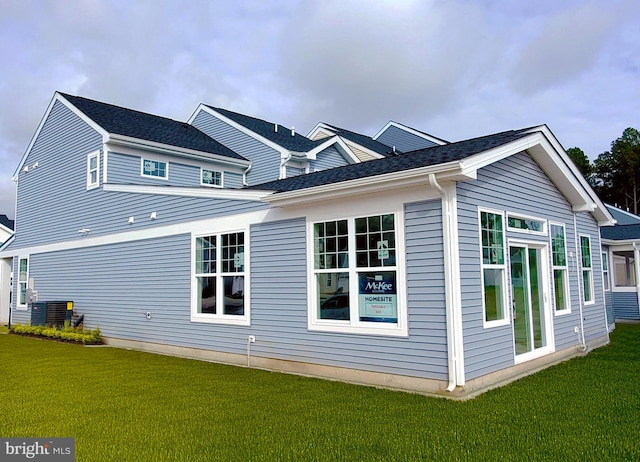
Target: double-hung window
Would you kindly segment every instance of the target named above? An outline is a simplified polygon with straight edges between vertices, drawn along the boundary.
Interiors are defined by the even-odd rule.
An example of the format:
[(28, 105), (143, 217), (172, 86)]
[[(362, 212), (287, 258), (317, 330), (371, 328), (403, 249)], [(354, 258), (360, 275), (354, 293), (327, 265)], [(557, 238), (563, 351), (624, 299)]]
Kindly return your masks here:
[(167, 162), (159, 161), (145, 158), (141, 158), (141, 175), (144, 177), (148, 177), (160, 179), (168, 179), (168, 166)]
[(402, 255), (400, 247), (398, 213), (383, 214), (312, 223), (311, 228), (313, 259), (311, 278), (312, 293), (310, 302), (309, 329), (364, 333), (376, 333), (392, 335), (406, 335), (406, 308), (403, 300), (402, 277), (398, 264), (398, 255)]
[(602, 266), (603, 280), (604, 290), (606, 291), (610, 291), (610, 279), (609, 272), (608, 255), (605, 251), (601, 253), (602, 261)]
[(218, 171), (210, 170), (202, 168), (201, 171), (201, 185), (205, 186), (222, 187), (224, 183), (222, 182), (223, 176), (222, 172)]
[(483, 292), (484, 322), (485, 328), (497, 325), (504, 325), (508, 320), (506, 305), (506, 271), (504, 220), (502, 212), (480, 211), (481, 257), (481, 273)]
[(193, 263), (194, 267), (192, 293), (192, 321), (214, 322), (249, 325), (248, 300), (245, 288), (245, 232), (234, 232), (229, 233), (195, 236), (193, 242)]
[(27, 293), (29, 270), (29, 261), (27, 257), (20, 257), (18, 264), (18, 300), (17, 305), (21, 307), (27, 307)]
[(580, 238), (581, 260), (583, 291), (583, 299), (586, 304), (594, 303), (594, 287), (591, 252), (590, 241), (590, 236), (581, 235)]
[(555, 224), (550, 225), (551, 234), (552, 262), (555, 300), (555, 309), (557, 313), (566, 312), (570, 312), (568, 273), (565, 228), (563, 225)]
[(100, 169), (99, 160), (100, 160), (99, 151), (88, 154), (87, 159), (87, 189), (91, 189), (95, 188), (99, 186), (99, 181)]

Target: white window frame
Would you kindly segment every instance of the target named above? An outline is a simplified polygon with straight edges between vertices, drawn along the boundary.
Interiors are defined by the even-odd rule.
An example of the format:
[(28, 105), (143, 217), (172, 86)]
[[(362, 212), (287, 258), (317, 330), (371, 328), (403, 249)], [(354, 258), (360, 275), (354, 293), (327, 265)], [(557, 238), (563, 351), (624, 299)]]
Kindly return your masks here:
[[(308, 329), (312, 331), (338, 332), (344, 333), (404, 337), (408, 337), (408, 321), (406, 291), (406, 271), (404, 259), (405, 253), (404, 217), (402, 210), (376, 210), (370, 212), (347, 216), (307, 217), (307, 254), (308, 308)], [(372, 267), (358, 267), (356, 259), (356, 245), (355, 218), (365, 218), (380, 215), (394, 215), (394, 225), (396, 249), (396, 266)], [(380, 322), (360, 321), (359, 316), (359, 299), (358, 273), (369, 271), (384, 271), (387, 270), (396, 272), (396, 297), (398, 322), (393, 324)], [(314, 224), (341, 220), (347, 220), (348, 252), (349, 264), (348, 268), (341, 268), (330, 270), (316, 270), (314, 263), (315, 259), (314, 248)], [(350, 320), (320, 319), (318, 315), (318, 299), (316, 277), (316, 272), (349, 273)]]
[[(516, 213), (507, 212), (505, 224), (506, 224), (506, 231), (514, 232), (533, 235), (546, 236), (547, 234), (547, 220), (537, 217), (530, 216), (522, 214)], [(509, 218), (528, 220), (540, 222), (542, 225), (542, 231), (536, 231), (518, 228), (513, 227), (509, 226)]]
[[(87, 190), (94, 189), (99, 187), (100, 181), (100, 151), (96, 151), (88, 154), (87, 157), (87, 181), (86, 188)], [(96, 167), (91, 169), (91, 161), (95, 158), (96, 160)], [(95, 182), (91, 181), (92, 173), (95, 173), (96, 178)]]
[[(249, 232), (249, 228), (218, 231), (195, 233), (191, 233), (191, 322), (197, 322), (218, 324), (250, 326), (250, 266)], [(202, 274), (196, 272), (196, 238), (216, 236), (216, 273), (207, 273), (216, 276), (216, 301), (217, 313), (198, 313), (198, 278)], [(244, 272), (222, 272), (222, 235), (244, 233)], [(244, 315), (231, 315), (222, 313), (224, 297), (224, 283), (222, 279), (226, 276), (244, 276), (244, 282), (243, 292), (244, 298)]]
[[(27, 292), (29, 285), (30, 259), (28, 255), (18, 256), (17, 275), (17, 286), (16, 309), (21, 310), (28, 310)], [(24, 280), (20, 277), (21, 273), (20, 268), (20, 264), (22, 260), (26, 260), (27, 264), (26, 278)], [(23, 283), (25, 287), (25, 296), (24, 303), (21, 303), (21, 290)]]
[[(150, 158), (141, 157), (141, 176), (146, 178), (150, 178), (162, 180), (168, 180), (169, 176), (169, 162)], [(164, 177), (153, 175), (145, 174), (144, 164), (146, 160), (147, 161), (165, 164), (165, 175)]]
[(608, 252), (601, 252), (601, 260), (602, 272), (604, 291), (606, 292), (610, 292), (612, 286), (610, 276), (610, 271), (609, 256)]
[[(580, 267), (581, 271), (580, 276), (580, 283), (583, 286), (582, 295), (584, 305), (591, 305), (595, 304), (595, 292), (593, 270), (593, 252), (591, 244), (591, 239), (590, 235), (584, 234), (579, 234), (580, 263)], [(583, 267), (582, 240), (583, 238), (587, 238), (589, 242), (589, 249), (590, 267)], [(584, 285), (584, 274), (586, 271), (589, 275), (590, 292), (592, 297), (591, 301), (586, 300), (586, 291)]]
[[(220, 170), (215, 170), (201, 167), (200, 170), (200, 182), (201, 186), (211, 187), (216, 188), (223, 188), (224, 180), (224, 172)], [(213, 173), (211, 174), (216, 174), (216, 173), (220, 175), (220, 184), (214, 184), (204, 183), (203, 177), (204, 171), (208, 171)]]
[[(507, 223), (504, 211), (486, 208), (478, 208), (478, 227), (480, 270), (481, 296), (482, 304), (482, 314), (483, 328), (490, 328), (509, 325), (511, 316), (510, 314), (511, 310), (508, 300), (509, 300), (508, 294), (509, 290), (507, 247), (506, 246)], [(483, 256), (482, 229), (481, 213), (488, 213), (498, 215), (502, 218), (502, 235), (503, 265), (489, 264), (485, 264)], [(502, 295), (503, 310), (504, 308), (503, 318), (489, 321), (486, 320), (485, 292), (484, 269), (502, 269), (502, 286), (504, 289)]]
[[(562, 316), (571, 313), (570, 285), (568, 253), (567, 246), (567, 236), (565, 224), (557, 222), (549, 222), (549, 234), (551, 258), (551, 263), (552, 267), (551, 272), (551, 284), (554, 297), (553, 298), (553, 310), (554, 316)], [(564, 252), (565, 266), (555, 265), (553, 260), (554, 246), (554, 236), (552, 230), (553, 226), (561, 227), (563, 229), (564, 243)], [(564, 281), (566, 308), (561, 310), (558, 310), (555, 304), (556, 303), (555, 292), (555, 270), (564, 270)]]

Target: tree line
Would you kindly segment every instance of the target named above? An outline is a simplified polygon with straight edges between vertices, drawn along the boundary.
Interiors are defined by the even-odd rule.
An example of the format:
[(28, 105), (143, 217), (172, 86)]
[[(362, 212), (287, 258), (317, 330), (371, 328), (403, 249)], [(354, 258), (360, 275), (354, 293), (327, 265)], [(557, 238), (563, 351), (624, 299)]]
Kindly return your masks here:
[(611, 149), (600, 154), (592, 164), (581, 148), (576, 147), (568, 148), (567, 153), (588, 182), (604, 202), (615, 205), (636, 214), (640, 213), (640, 132), (634, 128), (628, 128), (623, 131), (622, 136), (611, 142)]

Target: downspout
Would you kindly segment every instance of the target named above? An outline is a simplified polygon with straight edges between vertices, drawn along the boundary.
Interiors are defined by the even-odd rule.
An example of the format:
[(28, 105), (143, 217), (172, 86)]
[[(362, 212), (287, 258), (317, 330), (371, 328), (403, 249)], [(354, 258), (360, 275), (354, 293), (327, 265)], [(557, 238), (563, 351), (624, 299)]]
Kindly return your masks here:
[(248, 167), (243, 172), (243, 178), (242, 183), (243, 181), (243, 186), (248, 186), (247, 177), (248, 174), (252, 168), (252, 163), (250, 163)]
[(289, 152), (289, 153), (282, 161), (280, 165), (280, 179), (282, 179), (286, 178), (286, 171), (285, 166), (288, 161), (292, 158), (292, 152)]
[(576, 256), (575, 260), (576, 264), (576, 274), (578, 285), (580, 325), (580, 340), (583, 351), (587, 349), (584, 331), (583, 304), (584, 302), (583, 291), (580, 284), (583, 284), (583, 280), (581, 268), (582, 263), (581, 260), (581, 250), (577, 228), (576, 212), (573, 212), (574, 232), (574, 240)]
[(465, 382), (462, 352), (463, 351), (462, 338), (461, 303), (459, 269), (458, 237), (455, 183), (451, 192), (451, 186), (443, 187), (438, 183), (435, 174), (429, 174), (429, 184), (438, 191), (442, 199), (442, 208), (445, 285), (445, 301), (447, 336), (448, 370), (448, 382), (447, 391), (452, 392), (458, 386), (464, 386)]
[(640, 255), (640, 251), (639, 251), (636, 243), (634, 240), (633, 244), (634, 252), (634, 261), (636, 280), (636, 293), (638, 298), (639, 310), (640, 308), (640, 278), (637, 276), (640, 275), (640, 263), (639, 259)]

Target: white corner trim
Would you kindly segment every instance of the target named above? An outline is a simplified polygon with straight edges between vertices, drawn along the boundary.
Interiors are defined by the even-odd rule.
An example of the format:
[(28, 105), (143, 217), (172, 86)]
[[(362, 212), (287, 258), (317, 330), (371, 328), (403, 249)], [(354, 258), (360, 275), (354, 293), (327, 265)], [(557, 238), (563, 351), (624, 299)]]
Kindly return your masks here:
[(139, 185), (103, 184), (103, 191), (116, 192), (177, 196), (235, 200), (258, 201), (263, 201), (274, 192), (273, 191), (255, 190), (240, 189), (242, 190), (204, 187), (196, 187), (192, 188), (188, 187), (168, 186)]
[(329, 136), (332, 136), (336, 134), (334, 129), (327, 124), (322, 122), (318, 122), (315, 127), (311, 129), (312, 130), (307, 133), (306, 137), (310, 139), (314, 139), (312, 138), (319, 132), (323, 132), (329, 134)]

